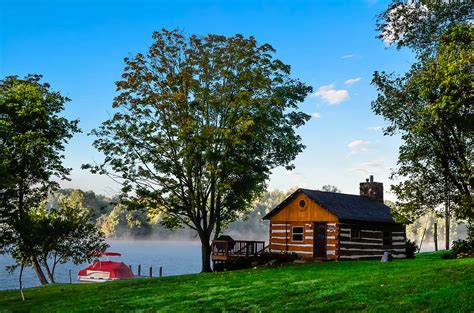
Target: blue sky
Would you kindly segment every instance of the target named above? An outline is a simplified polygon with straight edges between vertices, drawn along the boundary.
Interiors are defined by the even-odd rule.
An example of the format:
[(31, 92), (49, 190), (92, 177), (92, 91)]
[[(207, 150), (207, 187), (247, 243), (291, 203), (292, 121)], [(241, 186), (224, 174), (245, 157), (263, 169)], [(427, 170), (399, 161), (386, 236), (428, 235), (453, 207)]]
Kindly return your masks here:
[[(371, 174), (388, 188), (390, 168), (396, 166), (399, 138), (383, 136), (380, 127), (385, 125), (383, 120), (372, 113), (370, 103), (376, 96), (375, 88), (369, 84), (374, 70), (403, 73), (410, 65), (414, 57), (408, 52), (389, 48), (375, 36), (375, 17), (389, 5), (387, 1), (366, 0), (352, 1), (88, 1), (14, 1), (0, 0), (0, 76), (38, 73), (57, 90), (71, 98), (65, 113), (66, 117), (79, 119), (83, 133), (75, 136), (67, 146), (65, 164), (73, 169), (70, 182), (63, 182), (63, 186), (111, 194), (118, 191), (118, 187), (106, 177), (93, 175), (80, 169), (81, 164), (101, 160), (102, 156), (91, 145), (93, 139), (86, 134), (114, 113), (111, 105), (115, 92), (114, 82), (119, 79), (123, 68), (123, 58), (131, 53), (144, 52), (150, 44), (152, 32), (164, 28), (178, 28), (189, 34), (253, 35), (260, 43), (270, 43), (277, 51), (275, 56), (292, 66), (292, 75), (313, 86), (315, 92), (301, 106), (302, 111), (315, 115), (299, 132), (307, 149), (295, 159), (296, 170), (290, 172), (276, 168), (269, 182), (269, 189), (287, 189), (293, 187), (318, 188), (325, 184), (334, 184), (347, 193), (358, 193), (358, 183)], [(387, 193), (386, 198), (393, 199), (393, 195)]]

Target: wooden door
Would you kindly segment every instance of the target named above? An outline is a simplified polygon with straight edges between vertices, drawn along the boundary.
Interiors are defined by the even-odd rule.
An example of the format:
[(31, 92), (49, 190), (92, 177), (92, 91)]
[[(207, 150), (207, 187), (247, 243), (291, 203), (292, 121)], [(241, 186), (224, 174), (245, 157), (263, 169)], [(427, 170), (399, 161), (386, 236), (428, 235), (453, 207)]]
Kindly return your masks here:
[(313, 256), (315, 258), (326, 258), (326, 248), (327, 240), (326, 236), (327, 228), (327, 223), (325, 222), (315, 222), (313, 225), (313, 241), (314, 245)]

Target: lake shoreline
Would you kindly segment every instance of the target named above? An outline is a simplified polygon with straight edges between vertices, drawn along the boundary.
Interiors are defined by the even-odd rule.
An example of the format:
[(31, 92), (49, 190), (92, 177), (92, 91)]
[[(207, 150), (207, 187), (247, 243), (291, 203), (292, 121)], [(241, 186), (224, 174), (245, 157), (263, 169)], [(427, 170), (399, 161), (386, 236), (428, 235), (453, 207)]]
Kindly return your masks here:
[[(163, 276), (172, 276), (197, 273), (201, 271), (201, 247), (199, 242), (193, 241), (161, 241), (155, 240), (109, 239), (105, 241), (110, 244), (109, 251), (118, 252), (123, 255), (115, 261), (121, 261), (126, 264), (132, 266), (132, 271), (137, 275), (137, 266), (141, 265), (142, 273), (148, 273), (149, 266), (153, 267), (154, 277), (158, 276), (158, 269), (163, 266)], [(0, 255), (0, 290), (14, 290), (19, 288), (19, 268), (12, 275), (6, 272), (5, 267), (15, 263), (9, 255)], [(88, 266), (87, 263), (76, 265), (69, 263), (58, 265), (55, 277), (58, 284), (69, 284), (69, 270), (71, 270), (73, 284), (79, 283), (76, 279), (78, 271)], [(24, 288), (36, 287), (40, 285), (33, 268), (25, 268), (23, 275), (23, 282)]]

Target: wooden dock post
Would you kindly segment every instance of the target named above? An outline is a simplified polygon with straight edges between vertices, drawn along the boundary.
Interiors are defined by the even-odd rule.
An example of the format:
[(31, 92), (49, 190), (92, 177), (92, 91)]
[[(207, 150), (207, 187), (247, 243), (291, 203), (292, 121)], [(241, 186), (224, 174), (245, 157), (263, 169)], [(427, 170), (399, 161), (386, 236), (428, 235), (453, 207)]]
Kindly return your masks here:
[(141, 276), (141, 266), (139, 263), (138, 268), (138, 276)]
[(162, 277), (163, 275), (163, 268), (164, 267), (160, 266), (159, 273), (159, 277)]
[(69, 281), (71, 285), (72, 283), (72, 281), (71, 270), (69, 270)]
[(149, 276), (151, 279), (152, 275), (152, 268), (150, 265), (149, 272)]

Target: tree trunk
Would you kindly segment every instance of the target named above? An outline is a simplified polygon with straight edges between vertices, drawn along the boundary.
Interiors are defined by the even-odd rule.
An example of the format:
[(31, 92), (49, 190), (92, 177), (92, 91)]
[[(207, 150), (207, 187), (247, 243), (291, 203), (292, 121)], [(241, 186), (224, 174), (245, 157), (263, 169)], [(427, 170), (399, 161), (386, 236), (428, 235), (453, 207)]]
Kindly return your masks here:
[(22, 286), (22, 276), (24, 268), (24, 263), (21, 264), (21, 265), (19, 277), (19, 287), (22, 299), (22, 301), (25, 301), (25, 299)]
[(48, 264), (46, 258), (44, 261), (44, 265), (46, 269), (48, 277), (50, 283), (55, 283), (54, 278), (54, 274), (51, 270)]
[(437, 223), (434, 223), (434, 237), (435, 251), (438, 251), (438, 242), (437, 237), (438, 239), (437, 234)]
[(211, 263), (211, 251), (210, 240), (210, 236), (206, 234), (203, 232), (199, 232), (199, 236), (201, 241), (202, 259), (202, 268), (201, 272), (212, 272)]
[(31, 259), (32, 264), (37, 276), (39, 280), (41, 285), (45, 285), (49, 283), (48, 282), (44, 274), (38, 261), (36, 257), (32, 256)]
[(445, 233), (446, 246), (446, 250), (449, 250), (450, 246), (450, 219), (448, 205), (446, 208), (445, 219), (446, 226), (445, 224), (445, 229), (446, 235)]
[(449, 186), (447, 178), (445, 180), (446, 187), (445, 198), (445, 242), (446, 250), (449, 250), (450, 246), (450, 233), (449, 235), (450, 227), (450, 195)]

